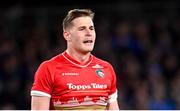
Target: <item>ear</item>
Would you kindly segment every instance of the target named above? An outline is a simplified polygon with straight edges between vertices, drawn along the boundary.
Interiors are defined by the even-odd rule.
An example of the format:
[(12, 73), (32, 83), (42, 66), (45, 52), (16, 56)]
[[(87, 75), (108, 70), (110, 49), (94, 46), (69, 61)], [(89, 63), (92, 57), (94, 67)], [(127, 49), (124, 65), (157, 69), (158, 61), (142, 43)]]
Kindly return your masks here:
[(69, 32), (65, 31), (63, 31), (63, 35), (65, 39), (65, 40), (69, 41), (70, 40), (69, 36)]

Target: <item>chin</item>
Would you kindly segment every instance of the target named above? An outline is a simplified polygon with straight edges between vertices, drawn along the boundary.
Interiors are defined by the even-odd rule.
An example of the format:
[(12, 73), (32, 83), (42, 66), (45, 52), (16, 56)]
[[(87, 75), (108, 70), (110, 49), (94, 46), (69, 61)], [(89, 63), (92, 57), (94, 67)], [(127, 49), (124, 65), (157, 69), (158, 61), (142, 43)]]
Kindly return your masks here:
[(93, 49), (93, 47), (87, 47), (89, 48), (84, 48), (84, 51), (91, 52)]
[(84, 53), (88, 53), (92, 51), (94, 49), (87, 49), (89, 50), (84, 50)]
[(85, 53), (88, 53), (94, 50), (92, 49), (95, 47), (90, 46), (88, 47), (83, 47), (82, 46), (81, 51)]
[(89, 49), (86, 51), (90, 52), (93, 51), (93, 48)]
[(87, 50), (84, 52), (88, 53), (92, 51), (93, 50)]

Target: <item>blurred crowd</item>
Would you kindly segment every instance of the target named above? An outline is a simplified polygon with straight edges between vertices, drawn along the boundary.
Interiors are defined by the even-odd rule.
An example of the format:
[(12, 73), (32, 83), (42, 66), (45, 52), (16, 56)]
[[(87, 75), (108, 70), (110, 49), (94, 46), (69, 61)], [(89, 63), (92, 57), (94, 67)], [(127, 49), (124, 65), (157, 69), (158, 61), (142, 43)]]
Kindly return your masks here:
[[(155, 15), (150, 18), (140, 17), (135, 18), (117, 17), (118, 13), (112, 17), (108, 17), (102, 14), (98, 16), (95, 15), (95, 26), (97, 37), (94, 51), (92, 53), (98, 57), (108, 61), (113, 65), (117, 76), (118, 95), (119, 95), (118, 101), (121, 109), (129, 109), (127, 110), (136, 109), (136, 110), (143, 109), (154, 109), (158, 110), (159, 109), (163, 110), (168, 109), (180, 109), (180, 59), (179, 61), (180, 53), (180, 17), (173, 18), (169, 19), (167, 15)], [(50, 58), (62, 52), (66, 49), (66, 42), (63, 37), (61, 23), (65, 13), (57, 14), (59, 13), (53, 13), (53, 14), (45, 9), (39, 9), (32, 11), (27, 10), (17, 7), (12, 8), (1, 12), (0, 17), (0, 92), (0, 110), (11, 109), (30, 109), (30, 92), (33, 80), (34, 74), (41, 62)]]

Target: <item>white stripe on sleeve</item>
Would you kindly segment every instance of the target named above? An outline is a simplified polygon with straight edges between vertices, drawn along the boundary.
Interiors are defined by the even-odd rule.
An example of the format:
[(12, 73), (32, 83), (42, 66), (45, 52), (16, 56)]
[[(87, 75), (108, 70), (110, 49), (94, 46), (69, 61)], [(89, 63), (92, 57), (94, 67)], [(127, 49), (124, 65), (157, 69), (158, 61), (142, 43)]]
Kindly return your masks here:
[(45, 96), (50, 98), (52, 96), (49, 94), (41, 91), (33, 90), (31, 92), (31, 96)]
[(110, 95), (109, 96), (108, 103), (111, 103), (117, 100), (118, 95), (117, 94), (117, 89), (116, 92)]

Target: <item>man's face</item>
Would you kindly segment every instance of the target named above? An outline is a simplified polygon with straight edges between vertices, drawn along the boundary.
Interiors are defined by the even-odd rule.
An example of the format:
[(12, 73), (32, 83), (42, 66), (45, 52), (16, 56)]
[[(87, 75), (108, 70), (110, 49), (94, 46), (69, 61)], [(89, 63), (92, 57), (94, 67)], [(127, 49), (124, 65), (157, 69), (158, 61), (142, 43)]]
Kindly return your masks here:
[(83, 53), (87, 53), (92, 51), (94, 46), (96, 35), (93, 22), (91, 18), (89, 17), (79, 17), (75, 19), (72, 22), (72, 26), (67, 30), (68, 36), (69, 37), (67, 41), (68, 41), (68, 48), (69, 48), (76, 51)]

